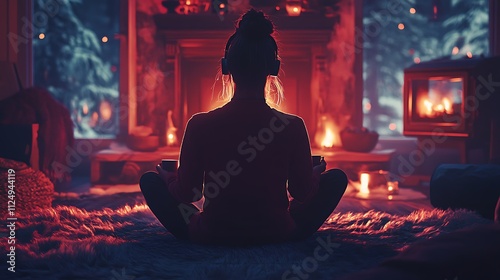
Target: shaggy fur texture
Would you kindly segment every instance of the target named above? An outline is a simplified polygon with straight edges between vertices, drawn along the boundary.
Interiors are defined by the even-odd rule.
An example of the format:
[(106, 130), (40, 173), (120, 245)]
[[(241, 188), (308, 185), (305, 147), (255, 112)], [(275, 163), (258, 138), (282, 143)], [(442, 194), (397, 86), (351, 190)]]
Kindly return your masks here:
[[(23, 279), (216, 279), (302, 279), (293, 273), (292, 267), (306, 265), (308, 279), (334, 279), (353, 272), (372, 267), (386, 258), (394, 256), (403, 248), (416, 241), (428, 239), (446, 232), (450, 232), (473, 225), (493, 223), (471, 212), (434, 210), (413, 212), (409, 215), (395, 215), (374, 211), (354, 213), (342, 209), (331, 216), (318, 233), (307, 241), (246, 248), (242, 247), (236, 248), (193, 245), (176, 240), (162, 227), (149, 210), (139, 193), (97, 197), (88, 195), (72, 198), (58, 198), (54, 207), (20, 218), (17, 224), (16, 265), (16, 278)], [(311, 262), (316, 248), (328, 242), (337, 244), (329, 253), (322, 248), (321, 254), (328, 254), (326, 259)], [(1, 244), (6, 244), (6, 237), (2, 237)]]

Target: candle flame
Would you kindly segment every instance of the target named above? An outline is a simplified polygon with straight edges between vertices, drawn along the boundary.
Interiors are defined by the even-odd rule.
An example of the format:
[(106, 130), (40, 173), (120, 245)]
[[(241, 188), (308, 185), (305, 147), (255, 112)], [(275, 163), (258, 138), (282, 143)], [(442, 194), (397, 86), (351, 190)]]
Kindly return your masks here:
[(359, 192), (363, 194), (369, 194), (370, 192), (369, 188), (368, 188), (370, 177), (368, 173), (361, 173), (360, 178), (361, 185), (360, 188)]
[(177, 137), (175, 133), (177, 130), (178, 129), (174, 126), (172, 117), (173, 113), (171, 109), (167, 113), (167, 122), (166, 141), (168, 146), (172, 146), (177, 144)]

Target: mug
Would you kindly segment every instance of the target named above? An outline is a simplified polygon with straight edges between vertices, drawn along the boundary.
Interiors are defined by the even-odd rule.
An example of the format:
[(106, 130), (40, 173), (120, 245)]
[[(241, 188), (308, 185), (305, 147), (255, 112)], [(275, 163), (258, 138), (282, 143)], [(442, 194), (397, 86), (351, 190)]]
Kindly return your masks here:
[(318, 165), (320, 165), (320, 164), (323, 159), (323, 157), (319, 155), (313, 155), (312, 158), (312, 166), (314, 167)]
[(177, 170), (178, 165), (178, 161), (177, 160), (169, 159), (162, 159), (161, 166), (162, 169), (169, 172), (176, 172)]

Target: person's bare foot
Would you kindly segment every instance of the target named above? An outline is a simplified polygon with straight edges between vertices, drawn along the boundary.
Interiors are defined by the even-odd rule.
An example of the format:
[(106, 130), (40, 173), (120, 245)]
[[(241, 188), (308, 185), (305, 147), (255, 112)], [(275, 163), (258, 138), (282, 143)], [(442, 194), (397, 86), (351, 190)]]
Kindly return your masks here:
[(500, 196), (496, 206), (495, 213), (495, 217), (494, 221), (497, 223), (500, 223)]

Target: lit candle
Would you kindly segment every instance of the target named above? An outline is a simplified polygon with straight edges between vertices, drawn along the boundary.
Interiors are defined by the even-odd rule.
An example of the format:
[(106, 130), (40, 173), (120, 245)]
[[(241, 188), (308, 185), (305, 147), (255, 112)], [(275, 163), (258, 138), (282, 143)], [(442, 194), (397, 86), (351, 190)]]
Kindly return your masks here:
[(287, 0), (286, 3), (286, 10), (289, 16), (298, 16), (301, 14), (302, 8), (302, 0)]
[(399, 182), (397, 181), (388, 181), (387, 184), (387, 189), (389, 194), (398, 194), (399, 190)]
[(361, 173), (360, 178), (361, 186), (359, 192), (363, 194), (369, 194), (370, 192), (368, 187), (370, 178), (368, 173)]

